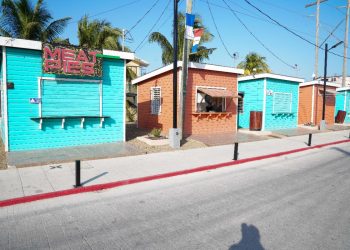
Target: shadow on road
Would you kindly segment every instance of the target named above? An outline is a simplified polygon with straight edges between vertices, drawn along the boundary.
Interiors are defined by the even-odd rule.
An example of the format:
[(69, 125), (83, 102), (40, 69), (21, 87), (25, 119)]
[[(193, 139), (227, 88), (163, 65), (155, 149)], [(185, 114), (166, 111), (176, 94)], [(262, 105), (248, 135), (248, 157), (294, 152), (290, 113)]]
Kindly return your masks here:
[(335, 147), (331, 148), (342, 153), (347, 156), (350, 156), (350, 152), (347, 151), (337, 147)]
[(82, 186), (99, 178), (107, 174), (108, 174), (108, 172), (104, 172), (100, 174), (85, 181), (81, 183)]
[(230, 250), (264, 250), (264, 248), (261, 243), (260, 240), (260, 234), (258, 228), (253, 225), (247, 225), (246, 223), (242, 223), (241, 228), (242, 235), (242, 239), (237, 243), (232, 245), (229, 249)]

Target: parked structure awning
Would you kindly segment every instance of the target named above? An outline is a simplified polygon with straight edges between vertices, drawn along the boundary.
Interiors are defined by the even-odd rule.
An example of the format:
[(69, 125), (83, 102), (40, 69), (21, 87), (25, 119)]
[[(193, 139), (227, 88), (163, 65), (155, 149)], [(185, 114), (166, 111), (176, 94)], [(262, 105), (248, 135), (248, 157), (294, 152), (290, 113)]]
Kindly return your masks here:
[[(326, 88), (326, 95), (336, 95), (337, 91), (336, 93), (336, 90), (330, 90), (332, 89), (328, 90)], [(319, 89), (319, 94), (323, 95), (323, 89)]]
[(233, 92), (228, 90), (223, 89), (209, 88), (198, 88), (198, 92), (199, 91), (212, 97), (235, 97), (237, 98), (239, 96), (234, 96)]

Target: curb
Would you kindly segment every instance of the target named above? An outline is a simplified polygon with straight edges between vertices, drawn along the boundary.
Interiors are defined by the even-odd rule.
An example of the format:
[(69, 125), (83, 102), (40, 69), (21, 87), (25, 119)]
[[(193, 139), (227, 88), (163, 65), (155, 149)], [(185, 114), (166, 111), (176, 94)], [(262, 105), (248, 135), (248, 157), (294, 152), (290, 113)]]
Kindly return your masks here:
[(21, 197), (4, 200), (0, 201), (0, 207), (5, 207), (20, 204), (27, 203), (40, 200), (49, 199), (58, 197), (72, 195), (82, 193), (92, 192), (124, 186), (143, 182), (167, 178), (177, 176), (193, 173), (200, 172), (226, 167), (233, 166), (245, 163), (262, 160), (305, 151), (313, 149), (316, 149), (339, 144), (346, 143), (350, 142), (350, 139), (323, 144), (307, 147), (286, 151), (265, 155), (247, 158), (239, 160), (210, 165), (189, 169), (155, 175), (124, 180), (102, 184), (93, 185), (89, 186), (52, 192)]

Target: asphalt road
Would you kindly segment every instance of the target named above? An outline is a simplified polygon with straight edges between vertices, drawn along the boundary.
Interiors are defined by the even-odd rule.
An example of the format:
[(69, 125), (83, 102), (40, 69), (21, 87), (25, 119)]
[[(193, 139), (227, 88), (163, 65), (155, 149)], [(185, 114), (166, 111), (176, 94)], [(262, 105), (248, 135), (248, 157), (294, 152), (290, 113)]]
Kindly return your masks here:
[(350, 143), (287, 156), (210, 171), (132, 185), (94, 193), (88, 193), (13, 206), (0, 209), (0, 249), (188, 249), (350, 249)]

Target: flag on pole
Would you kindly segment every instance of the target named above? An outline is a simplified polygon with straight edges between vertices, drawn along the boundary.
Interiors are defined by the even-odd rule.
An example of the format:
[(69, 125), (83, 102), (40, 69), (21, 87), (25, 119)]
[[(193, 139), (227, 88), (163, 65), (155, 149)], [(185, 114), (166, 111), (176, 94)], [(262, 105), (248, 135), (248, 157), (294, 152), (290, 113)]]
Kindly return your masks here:
[(195, 19), (195, 15), (187, 13), (186, 14), (186, 32), (185, 37), (186, 39), (190, 39), (193, 40), (194, 36), (193, 32), (193, 28)]
[(194, 29), (193, 31), (194, 35), (193, 44), (191, 52), (194, 53), (196, 53), (198, 49), (199, 43), (202, 35), (204, 31), (204, 29), (202, 28), (198, 29)]

